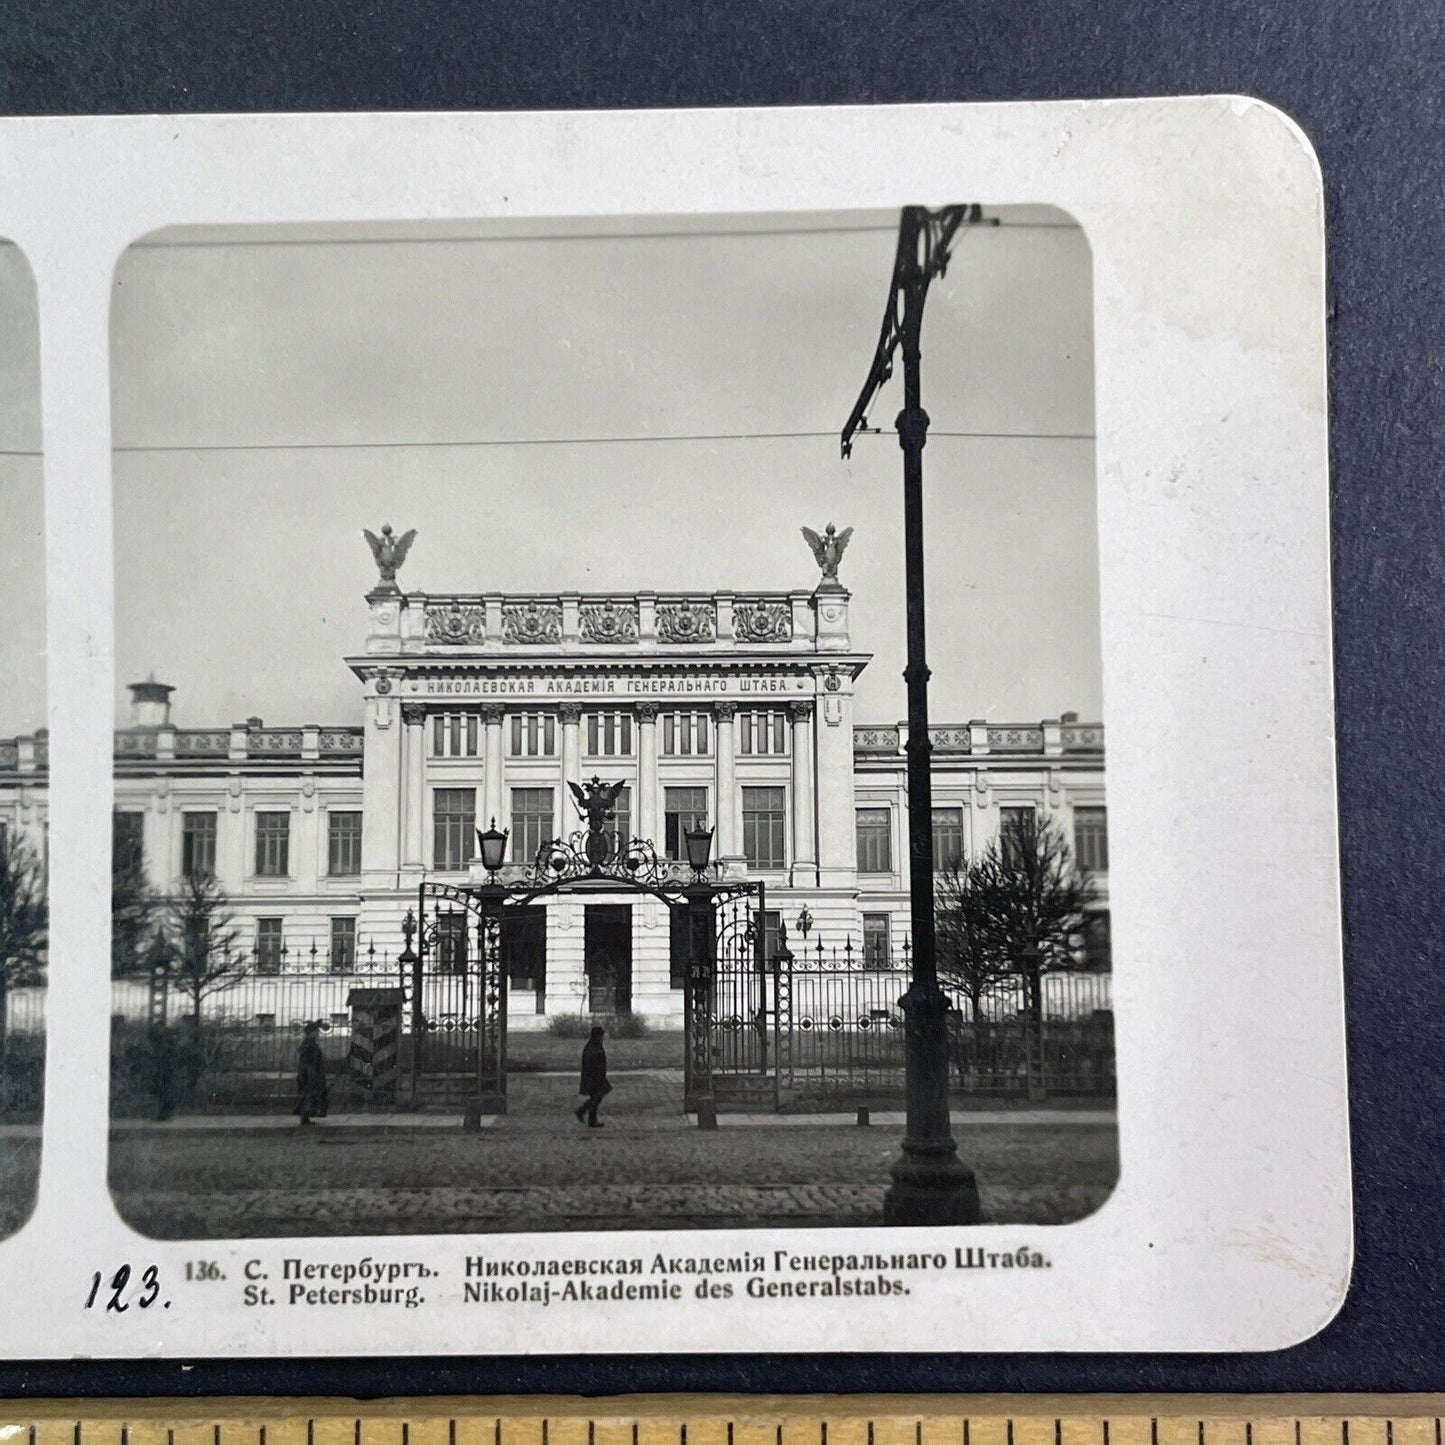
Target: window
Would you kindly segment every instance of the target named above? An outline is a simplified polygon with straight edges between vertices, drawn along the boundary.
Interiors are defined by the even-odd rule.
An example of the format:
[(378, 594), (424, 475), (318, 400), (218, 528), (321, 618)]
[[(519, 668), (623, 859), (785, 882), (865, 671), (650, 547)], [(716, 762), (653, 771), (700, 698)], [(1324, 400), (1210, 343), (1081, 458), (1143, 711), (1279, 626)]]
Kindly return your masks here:
[(1110, 914), (1106, 910), (1088, 913), (1084, 922), (1084, 963), (1087, 968), (1101, 972), (1109, 972), (1111, 968), (1111, 933)]
[(756, 869), (783, 869), (786, 865), (785, 830), (785, 788), (775, 787), (743, 787), (742, 794), (744, 856), (749, 866)]
[(439, 914), (437, 921), (436, 954), (439, 972), (449, 974), (465, 974), (467, 962), (467, 914), (457, 911)]
[(335, 916), (330, 919), (330, 967), (333, 972), (347, 972), (354, 969), (356, 961), (356, 916)]
[(512, 792), (511, 826), (512, 860), (518, 863), (532, 863), (542, 846), (554, 838), (554, 815), (553, 792), (552, 788), (514, 788)]
[(615, 835), (616, 844), (619, 849), (625, 849), (631, 838), (631, 804), (630, 787), (623, 787), (617, 796), (611, 826)]
[(935, 871), (950, 870), (961, 862), (963, 857), (963, 810), (955, 808), (936, 808), (932, 814), (932, 833)]
[(266, 917), (257, 919), (256, 948), (256, 967), (259, 974), (275, 974), (280, 972), (283, 964), (284, 950), (282, 931), (283, 920), (278, 917)]
[(789, 729), (787, 715), (781, 711), (752, 710), (739, 712), (737, 716), (739, 751), (742, 755), (785, 755), (788, 750)]
[(1000, 824), (999, 845), (1002, 858), (1006, 865), (1015, 866), (1018, 845), (1032, 837), (1033, 830), (1031, 825), (1035, 817), (1035, 808), (1031, 805), (1005, 806), (1000, 808)]
[(666, 713), (661, 717), (662, 751), (664, 756), (706, 756), (712, 752), (710, 714), (699, 712), (683, 712), (679, 713)]
[(182, 832), (182, 871), (185, 878), (194, 879), (206, 876), (215, 876), (217, 819), (216, 812), (188, 812), (183, 815)]
[(113, 843), (112, 870), (114, 874), (128, 878), (140, 878), (144, 869), (143, 842), (144, 813), (131, 811), (116, 811), (113, 815)]
[(782, 916), (779, 910), (764, 910), (762, 916), (763, 938), (763, 955), (765, 962), (770, 962), (782, 947)]
[(546, 960), (546, 906), (532, 905), (505, 909), (501, 926), (501, 944), (504, 963), (512, 988), (536, 992), (537, 1012), (545, 1012)]
[(557, 751), (557, 720), (555, 714), (524, 713), (510, 715), (509, 752), (512, 757), (526, 757), (555, 756)]
[(360, 874), (361, 868), (362, 814), (358, 811), (333, 811), (328, 813), (328, 874), (332, 876), (347, 876)]
[(1108, 855), (1106, 821), (1106, 810), (1102, 807), (1075, 807), (1074, 812), (1074, 837), (1076, 861), (1080, 870), (1086, 873), (1108, 872)]
[(856, 830), (858, 871), (864, 873), (882, 874), (892, 873), (890, 810), (886, 807), (859, 808), (856, 812)]
[(432, 715), (432, 754), (436, 757), (477, 757), (480, 751), (480, 737), (479, 716), (475, 713), (438, 713)]
[(433, 843), (433, 867), (443, 871), (456, 871), (466, 868), (474, 853), (475, 803), (477, 791), (473, 788), (434, 789), (433, 800), (434, 838)]
[(608, 712), (589, 712), (585, 718), (586, 751), (589, 756), (631, 756), (633, 751), (633, 718), (630, 713)]
[(255, 872), (257, 876), (284, 877), (289, 874), (289, 811), (258, 811), (256, 815), (256, 851)]
[(707, 789), (703, 787), (669, 787), (664, 790), (665, 855), (668, 859), (683, 860), (686, 856), (685, 834), (689, 831), (705, 830), (708, 826), (707, 803)]
[(890, 917), (885, 913), (864, 913), (863, 918), (863, 948), (865, 965), (872, 968), (886, 968), (891, 966)]

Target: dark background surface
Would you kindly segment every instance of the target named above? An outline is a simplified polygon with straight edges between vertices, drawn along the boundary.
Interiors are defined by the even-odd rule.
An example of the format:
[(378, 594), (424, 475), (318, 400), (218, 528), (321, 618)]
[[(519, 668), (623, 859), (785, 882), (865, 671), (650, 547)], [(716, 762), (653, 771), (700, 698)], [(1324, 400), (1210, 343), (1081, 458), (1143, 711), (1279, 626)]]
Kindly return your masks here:
[[(1285, 1352), (1252, 1356), (884, 1356), (315, 1361), (0, 1365), (0, 1394), (394, 1393), (527, 1391), (1282, 1390), (1445, 1388), (1445, 1186), (1445, 970), (1437, 923), (1445, 866), (1445, 714), (1438, 704), (1445, 639), (1445, 519), (1441, 518), (1445, 311), (1445, 9), (1438, 0), (904, 0), (605, 0), (343, 4), (336, 0), (137, 0), (124, 4), (0, 0), (0, 114), (698, 106), (1070, 98), (1229, 92), (1254, 94), (1288, 111), (1314, 140), (1325, 174), (1329, 231), (1335, 628), (1357, 1250), (1353, 1286), (1343, 1312), (1318, 1338)], [(378, 1342), (405, 1349), (406, 1320), (377, 1315)]]

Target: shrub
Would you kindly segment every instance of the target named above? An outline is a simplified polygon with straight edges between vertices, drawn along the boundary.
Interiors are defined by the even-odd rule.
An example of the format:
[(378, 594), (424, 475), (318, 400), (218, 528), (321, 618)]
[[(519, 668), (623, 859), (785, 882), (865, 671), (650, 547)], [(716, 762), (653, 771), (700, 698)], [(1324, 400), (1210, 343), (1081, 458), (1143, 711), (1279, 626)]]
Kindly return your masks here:
[(548, 1031), (552, 1036), (565, 1039), (587, 1039), (593, 1027), (599, 1024), (606, 1029), (607, 1034), (612, 1038), (634, 1039), (646, 1036), (649, 1030), (644, 1018), (633, 1014), (622, 1014), (600, 1017), (583, 1013), (549, 1015), (548, 1020)]

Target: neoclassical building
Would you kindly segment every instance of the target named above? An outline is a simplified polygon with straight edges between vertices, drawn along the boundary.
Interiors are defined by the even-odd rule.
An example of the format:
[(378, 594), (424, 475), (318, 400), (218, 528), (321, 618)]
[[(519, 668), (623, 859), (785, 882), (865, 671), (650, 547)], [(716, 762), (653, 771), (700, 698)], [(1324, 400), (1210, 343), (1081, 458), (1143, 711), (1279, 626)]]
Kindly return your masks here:
[[(813, 588), (786, 592), (428, 593), (400, 589), (394, 563), (366, 598), (366, 627), (346, 665), (357, 680), (356, 715), (330, 724), (266, 725), (259, 716), (226, 725), (181, 725), (185, 701), (155, 679), (132, 684), (132, 722), (115, 733), (115, 843), (160, 889), (199, 871), (219, 879), (259, 974), (334, 973), (339, 1011), (357, 964), (395, 957), (420, 882), (480, 879), (475, 832), (496, 820), (516, 864), (530, 863), (542, 843), (580, 827), (569, 783), (619, 782), (617, 833), (652, 840), (660, 854), (681, 858), (686, 830), (708, 825), (725, 874), (767, 880), (767, 928), (799, 946), (799, 918), (812, 923), (806, 944), (901, 964), (909, 943), (905, 725), (857, 720), (854, 687), (871, 658), (855, 644), (850, 594), (829, 568)], [(1101, 961), (1108, 953), (1103, 727), (1063, 717), (1005, 724), (978, 720), (934, 726), (934, 843), (940, 862), (983, 848), (1010, 808), (1040, 809), (1059, 818), (1096, 883), (1099, 909), (1082, 947)], [(659, 1020), (681, 1019), (682, 992), (663, 903), (591, 894), (547, 900), (515, 931), (509, 958), (511, 1026), (539, 1026), (547, 1013), (628, 1010)], [(44, 846), (48, 757), (45, 733), (0, 740), (0, 823)]]

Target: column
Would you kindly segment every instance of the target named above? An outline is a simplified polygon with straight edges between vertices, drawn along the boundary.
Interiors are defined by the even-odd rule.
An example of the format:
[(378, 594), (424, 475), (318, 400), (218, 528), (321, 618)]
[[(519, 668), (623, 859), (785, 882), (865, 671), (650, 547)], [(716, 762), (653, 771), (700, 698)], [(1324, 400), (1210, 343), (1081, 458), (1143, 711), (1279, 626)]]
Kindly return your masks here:
[(504, 706), (497, 703), (487, 703), (481, 709), (484, 730), (483, 743), (483, 804), (477, 825), (484, 830), (494, 825), (505, 830), (510, 826), (503, 791), (503, 740)]
[[(562, 780), (557, 817), (558, 836), (566, 837), (576, 830), (568, 821), (574, 814), (572, 792), (568, 783), (582, 783), (579, 727), (581, 712), (580, 704), (564, 703), (558, 708), (562, 726)], [(576, 827), (584, 826), (579, 822)]]
[(739, 814), (735, 767), (735, 720), (738, 704), (726, 700), (715, 705), (716, 789), (715, 813), (716, 827), (714, 854), (715, 859), (735, 859), (740, 856), (741, 844), (737, 822)]
[(423, 839), (425, 808), (424, 760), (425, 754), (425, 726), (428, 712), (424, 703), (402, 702), (401, 711), (404, 726), (402, 751), (404, 824), (402, 862), (403, 866), (420, 868), (423, 863)]
[(806, 876), (804, 870), (813, 870), (816, 864), (815, 849), (812, 725), (815, 709), (813, 700), (799, 700), (791, 703), (792, 737), (791, 787), (793, 806), (794, 861), (799, 871), (795, 875), (796, 882), (804, 886), (817, 880)]
[(659, 806), (657, 721), (659, 709), (658, 704), (644, 701), (637, 707), (638, 729), (639, 788), (636, 835), (657, 844), (663, 843)]

